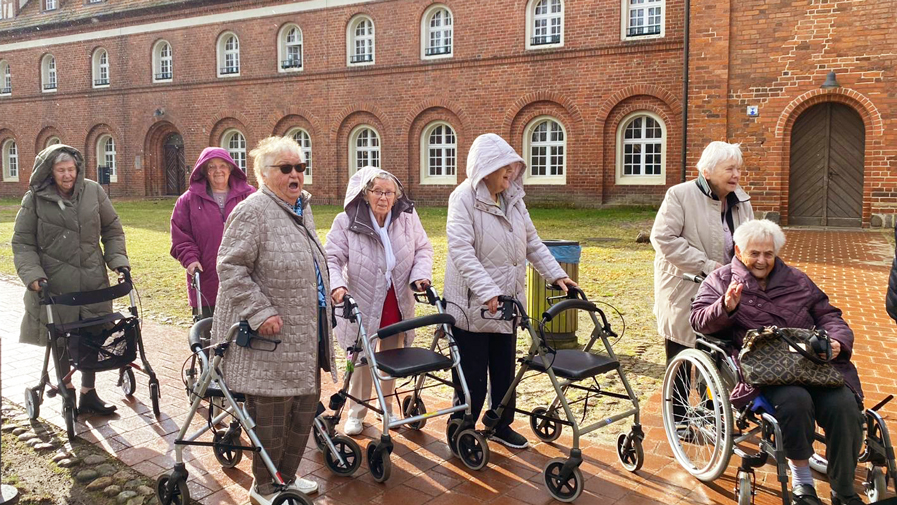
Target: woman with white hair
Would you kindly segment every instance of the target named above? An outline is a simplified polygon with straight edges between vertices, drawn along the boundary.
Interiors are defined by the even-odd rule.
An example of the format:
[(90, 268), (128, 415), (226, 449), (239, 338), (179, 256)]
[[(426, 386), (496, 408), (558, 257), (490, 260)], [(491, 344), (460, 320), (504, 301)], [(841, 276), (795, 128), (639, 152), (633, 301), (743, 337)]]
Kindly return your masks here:
[[(231, 389), (245, 394), (247, 411), (257, 424), (256, 433), (289, 488), (309, 494), (318, 490), (317, 482), (296, 476), (314, 418), (320, 395), (320, 370), (329, 371), (336, 381), (329, 320), (329, 276), (323, 247), (318, 240), (309, 201), (312, 195), (302, 189), (306, 165), (300, 146), (290, 137), (268, 137), (250, 152), (260, 189), (237, 206), (227, 220), (217, 262), (220, 285), (212, 330), (213, 338), (220, 343), (233, 323), (244, 320), (264, 338), (281, 340), (274, 353), (268, 345), (230, 346), (224, 360), (222, 371)], [(253, 482), (248, 499), (254, 505), (269, 505), (279, 491), (265, 465), (256, 453), (252, 463)]]
[(854, 339), (853, 333), (841, 316), (841, 311), (830, 304), (827, 295), (804, 273), (781, 260), (778, 255), (786, 239), (778, 225), (766, 220), (756, 220), (743, 225), (734, 233), (735, 253), (731, 263), (712, 272), (701, 285), (692, 307), (690, 322), (696, 331), (732, 341), (739, 349), (747, 330), (770, 326), (826, 330), (831, 340), (833, 365), (844, 377), (846, 385), (836, 388), (808, 387), (796, 385), (763, 387), (760, 392), (774, 407), (774, 415), (782, 429), (782, 440), (792, 474), (792, 503), (796, 505), (820, 505), (809, 466), (816, 423), (824, 429), (833, 505), (859, 505), (863, 503), (854, 489), (854, 476), (863, 439), (862, 391), (856, 368), (851, 361)]

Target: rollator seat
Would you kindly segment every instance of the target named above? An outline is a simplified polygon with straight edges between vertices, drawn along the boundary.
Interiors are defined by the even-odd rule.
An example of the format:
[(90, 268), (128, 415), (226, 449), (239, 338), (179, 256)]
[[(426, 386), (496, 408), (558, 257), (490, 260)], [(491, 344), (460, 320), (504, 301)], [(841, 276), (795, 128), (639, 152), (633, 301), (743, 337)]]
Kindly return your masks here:
[[(607, 356), (594, 354), (580, 350), (571, 349), (567, 350), (558, 350), (554, 356), (547, 354), (549, 364), (556, 375), (565, 379), (579, 380), (607, 372), (619, 368), (619, 362)], [(546, 370), (542, 363), (541, 357), (537, 356), (527, 362), (531, 369), (544, 372)]]
[(451, 359), (428, 349), (412, 347), (388, 350), (375, 353), (378, 368), (393, 377), (404, 377), (437, 371), (450, 369), (453, 363)]

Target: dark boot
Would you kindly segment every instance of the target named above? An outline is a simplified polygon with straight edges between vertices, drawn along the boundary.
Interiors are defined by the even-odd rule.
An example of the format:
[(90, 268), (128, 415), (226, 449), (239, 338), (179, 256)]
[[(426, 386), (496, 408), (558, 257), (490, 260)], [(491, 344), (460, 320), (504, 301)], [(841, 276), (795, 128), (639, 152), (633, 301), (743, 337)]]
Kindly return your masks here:
[(843, 496), (833, 491), (831, 493), (831, 501), (832, 505), (864, 505), (863, 500), (856, 494), (849, 496)]
[(117, 408), (115, 405), (107, 404), (101, 399), (99, 397), (95, 389), (91, 389), (89, 392), (81, 394), (78, 409), (79, 414), (88, 414), (90, 413), (104, 416), (113, 414)]
[(792, 505), (822, 505), (822, 503), (819, 499), (814, 487), (810, 485), (797, 485), (792, 490)]

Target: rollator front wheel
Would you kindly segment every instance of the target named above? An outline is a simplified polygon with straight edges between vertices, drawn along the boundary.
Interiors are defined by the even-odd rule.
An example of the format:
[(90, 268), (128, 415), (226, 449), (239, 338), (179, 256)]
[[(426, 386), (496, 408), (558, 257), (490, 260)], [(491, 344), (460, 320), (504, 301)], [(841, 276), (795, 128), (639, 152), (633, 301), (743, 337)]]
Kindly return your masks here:
[(887, 487), (887, 480), (885, 475), (879, 467), (873, 466), (868, 472), (866, 481), (864, 483), (865, 493), (868, 498), (870, 503), (876, 502), (884, 498)]
[(489, 449), (484, 436), (473, 429), (466, 429), (459, 434), (457, 438), (457, 448), (458, 454), (464, 465), (473, 470), (480, 470), (488, 463), (489, 455)]
[(121, 389), (124, 395), (128, 398), (132, 398), (136, 390), (136, 380), (135, 375), (131, 367), (120, 369), (120, 375), (119, 380)]
[(581, 471), (578, 467), (574, 468), (568, 477), (564, 478), (561, 475), (563, 466), (567, 461), (563, 458), (554, 458), (547, 463), (543, 472), (545, 484), (551, 496), (556, 499), (563, 502), (571, 502), (577, 499), (583, 491), (584, 479)]
[(65, 421), (68, 440), (73, 441), (75, 440), (75, 413), (74, 408), (70, 405), (66, 404), (63, 409), (63, 414)]
[(557, 440), (562, 432), (562, 426), (559, 421), (559, 418), (556, 411), (549, 412), (547, 408), (539, 407), (532, 411), (530, 415), (530, 427), (536, 437), (545, 442), (551, 442)]
[(325, 446), (323, 450), (326, 465), (334, 474), (348, 476), (354, 474), (360, 466), (362, 461), (362, 452), (360, 446), (352, 439), (348, 437), (340, 435), (332, 439), (332, 442), (343, 461), (333, 455), (329, 448)]
[(272, 503), (274, 505), (312, 505), (313, 503), (308, 497), (301, 493), (292, 490), (288, 490), (282, 492), (276, 496)]
[(446, 439), (449, 447), (453, 455), (457, 457), (460, 457), (457, 446), (455, 434), (456, 435), (462, 423), (461, 419), (452, 419), (447, 423), (446, 432)]
[(391, 471), (391, 463), (389, 451), (377, 451), (377, 443), (372, 442), (367, 445), (367, 454), (369, 470), (375, 481), (379, 483), (385, 482), (389, 478)]
[[(237, 466), (242, 459), (243, 455), (243, 449), (238, 449), (230, 448), (214, 445), (213, 450), (216, 460), (220, 463), (223, 468), (233, 468)], [(226, 432), (219, 432), (214, 435), (213, 440), (213, 444), (234, 445), (239, 445), (239, 435), (235, 436)]]
[[(412, 406), (411, 403), (412, 395), (406, 395), (402, 402), (402, 411), (406, 417), (412, 417), (425, 414), (427, 412), (426, 407), (423, 401), (419, 396)], [(427, 419), (423, 419), (413, 423), (406, 424), (406, 426), (416, 430), (420, 430), (424, 428), (426, 424)]]
[(25, 395), (25, 403), (29, 419), (33, 420), (37, 420), (39, 416), (41, 399), (37, 388), (26, 388)]
[(158, 500), (161, 505), (190, 505), (190, 499), (189, 490), (186, 481), (182, 479), (178, 479), (170, 494), (168, 488), (170, 476), (166, 474), (162, 474), (157, 480), (156, 487), (156, 495)]
[[(617, 454), (620, 462), (624, 469), (631, 472), (638, 471), (642, 466), (644, 462), (644, 451), (641, 441), (638, 437), (631, 434), (628, 435), (624, 433), (619, 436), (617, 442)], [(627, 435), (629, 438), (629, 442), (627, 445)]]
[(158, 418), (161, 414), (159, 402), (160, 400), (160, 390), (158, 380), (152, 379), (149, 384), (150, 394), (151, 401), (153, 414)]

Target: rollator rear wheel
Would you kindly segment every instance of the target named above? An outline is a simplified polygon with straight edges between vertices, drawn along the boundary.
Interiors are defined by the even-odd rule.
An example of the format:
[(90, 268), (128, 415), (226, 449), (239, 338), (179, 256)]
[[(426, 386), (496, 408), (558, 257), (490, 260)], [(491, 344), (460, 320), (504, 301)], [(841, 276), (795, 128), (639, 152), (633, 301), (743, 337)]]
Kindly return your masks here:
[(367, 454), (369, 470), (375, 481), (380, 483), (385, 482), (389, 478), (391, 471), (391, 463), (389, 451), (376, 451), (378, 443), (372, 442), (367, 445)]
[[(240, 449), (228, 448), (215, 445), (213, 448), (214, 455), (223, 468), (233, 468), (237, 466), (242, 459), (244, 450)], [(239, 435), (235, 436), (227, 433), (217, 432), (213, 438), (213, 443), (217, 444), (232, 445), (239, 445), (240, 442)]]
[(578, 467), (573, 469), (570, 475), (565, 479), (560, 476), (562, 468), (566, 461), (564, 458), (554, 458), (547, 463), (543, 471), (544, 481), (550, 495), (557, 500), (564, 502), (571, 502), (577, 499), (583, 491), (584, 479), (581, 471)]
[(488, 446), (484, 436), (473, 429), (466, 429), (457, 436), (457, 448), (458, 454), (464, 465), (473, 470), (480, 470), (487, 464), (490, 455)]
[[(406, 417), (412, 417), (424, 414), (427, 412), (426, 407), (422, 399), (419, 396), (413, 406), (411, 405), (412, 395), (406, 395), (402, 402), (402, 411)], [(424, 428), (426, 424), (427, 419), (423, 419), (413, 423), (406, 424), (406, 426), (416, 430), (420, 430)]]
[(460, 457), (457, 446), (455, 436), (462, 423), (461, 419), (452, 419), (447, 423), (446, 432), (446, 439), (449, 447), (453, 455)]
[(120, 370), (120, 379), (121, 389), (125, 396), (129, 398), (133, 397), (136, 390), (136, 379), (132, 368), (128, 367)]
[(29, 419), (33, 420), (37, 420), (39, 416), (41, 399), (37, 388), (26, 388), (25, 393), (25, 403)]
[(738, 478), (737, 497), (736, 495), (737, 505), (752, 505), (752, 482), (750, 476), (747, 472), (740, 472)]
[(555, 410), (549, 413), (547, 408), (539, 407), (532, 411), (530, 415), (530, 427), (536, 437), (545, 442), (551, 442), (559, 438), (562, 432), (562, 426), (558, 421), (560, 420)]
[(733, 453), (733, 414), (728, 391), (715, 365), (706, 353), (695, 349), (686, 349), (673, 358), (666, 369), (662, 389), (662, 414), (664, 429), (674, 456), (684, 469), (703, 482), (712, 482), (723, 474)]
[(157, 417), (161, 415), (159, 403), (160, 399), (160, 392), (158, 380), (154, 379), (151, 380), (149, 385), (151, 402), (153, 414)]
[(360, 446), (352, 439), (348, 437), (339, 435), (331, 440), (345, 463), (342, 462), (332, 454), (329, 448), (325, 446), (323, 450), (326, 464), (329, 469), (335, 474), (348, 476), (354, 474), (360, 466), (362, 462), (362, 452)]
[(158, 500), (161, 505), (189, 505), (191, 501), (187, 484), (185, 480), (178, 480), (171, 494), (169, 496), (167, 489), (170, 478), (168, 474), (163, 474), (157, 479), (156, 488), (156, 495)]
[(617, 442), (617, 452), (618, 458), (621, 464), (627, 471), (634, 472), (638, 471), (642, 466), (644, 462), (644, 452), (641, 440), (636, 436), (628, 435), (630, 438), (629, 444), (626, 443), (627, 435), (624, 433), (619, 435)]
[(866, 481), (864, 483), (865, 493), (868, 498), (870, 503), (876, 502), (884, 498), (887, 487), (887, 480), (885, 475), (879, 467), (873, 466), (868, 472)]
[(292, 490), (288, 490), (282, 492), (276, 496), (271, 505), (312, 505), (313, 503), (306, 495)]
[(63, 408), (63, 414), (65, 421), (68, 440), (73, 441), (75, 440), (75, 413), (74, 408), (70, 405), (66, 404)]

